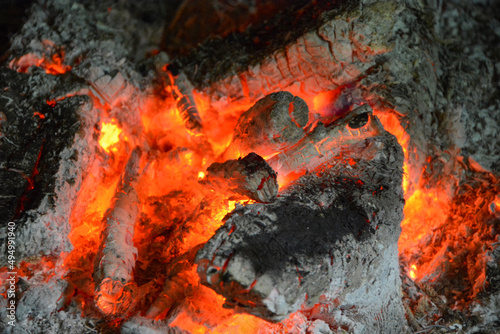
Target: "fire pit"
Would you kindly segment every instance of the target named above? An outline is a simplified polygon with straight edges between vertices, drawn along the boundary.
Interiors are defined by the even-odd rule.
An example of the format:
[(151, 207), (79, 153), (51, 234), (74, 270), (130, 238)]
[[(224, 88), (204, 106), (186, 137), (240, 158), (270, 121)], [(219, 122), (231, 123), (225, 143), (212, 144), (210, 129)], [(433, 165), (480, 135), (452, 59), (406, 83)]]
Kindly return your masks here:
[(497, 71), (500, 60), (492, 45), (499, 45), (498, 22), (484, 4), (407, 1), (208, 1), (136, 2), (42, 0), (35, 2), (22, 29), (15, 36), (0, 68), (0, 133), (1, 225), (2, 269), (1, 327), (5, 332), (110, 333), (496, 333), (499, 329), (499, 279), (500, 157)]

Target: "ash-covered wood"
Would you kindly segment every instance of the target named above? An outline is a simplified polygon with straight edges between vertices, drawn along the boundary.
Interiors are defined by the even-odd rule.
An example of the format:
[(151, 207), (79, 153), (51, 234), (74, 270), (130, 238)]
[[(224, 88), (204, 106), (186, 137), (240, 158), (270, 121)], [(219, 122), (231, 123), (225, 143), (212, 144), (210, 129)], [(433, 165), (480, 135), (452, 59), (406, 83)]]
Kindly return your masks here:
[(223, 163), (213, 163), (207, 170), (207, 175), (201, 182), (220, 192), (227, 193), (227, 192), (239, 194), (250, 198), (259, 202), (268, 203), (274, 200), (278, 192), (277, 174), (267, 163), (262, 157), (254, 153), (250, 153), (246, 157), (235, 160), (229, 160)]
[[(270, 55), (276, 52), (287, 48), (308, 33), (317, 30), (322, 24), (336, 19), (358, 8), (360, 1), (338, 1), (334, 2), (325, 0), (316, 1), (302, 0), (288, 1), (289, 5), (271, 19), (262, 21), (257, 24), (251, 26), (244, 32), (230, 35), (223, 39), (218, 38), (209, 40), (193, 49), (185, 56), (177, 58), (174, 62), (184, 70), (195, 86), (200, 87), (205, 87), (215, 82), (222, 81), (226, 76), (247, 71), (249, 66), (264, 64)], [(300, 58), (295, 61), (308, 62), (308, 58)], [(348, 36), (339, 36), (340, 40)], [(255, 94), (251, 90), (248, 94)], [(296, 6), (290, 5), (295, 2)], [(341, 29), (345, 28), (343, 23)], [(285, 69), (280, 66), (280, 70)]]
[(97, 306), (102, 313), (108, 316), (120, 317), (127, 312), (134, 301), (135, 295), (135, 284), (133, 280), (133, 272), (137, 255), (137, 250), (133, 243), (134, 229), (139, 213), (139, 201), (136, 189), (138, 182), (139, 169), (140, 149), (136, 148), (132, 152), (120, 180), (111, 206), (103, 217), (104, 230), (101, 236), (101, 244), (96, 258), (93, 276), (95, 285), (95, 301)]
[(278, 172), (280, 176), (285, 178), (290, 174), (301, 174), (308, 170), (313, 169), (329, 161), (354, 142), (383, 133), (384, 129), (367, 103), (353, 104), (345, 106), (346, 110), (341, 113), (309, 123), (309, 110), (307, 105), (300, 97), (294, 97), (288, 92), (277, 92), (260, 99), (255, 105), (246, 112), (242, 114), (235, 129), (232, 142), (225, 153), (226, 156), (237, 155), (243, 155), (253, 151), (263, 156), (269, 156), (268, 162), (272, 168)]
[[(19, 74), (12, 70), (5, 68), (0, 68), (0, 178), (2, 182), (0, 189), (0, 209), (3, 213), (0, 219), (0, 226), (4, 226), (7, 222), (20, 217), (23, 212), (37, 208), (47, 195), (49, 201), (53, 203), (54, 199), (50, 194), (54, 194), (55, 178), (61, 159), (58, 154), (71, 145), (80, 125), (77, 111), (84, 99), (80, 97), (72, 98), (50, 106), (45, 101), (50, 98), (50, 90), (60, 84), (68, 86), (75, 84), (75, 78), (67, 77), (63, 79), (44, 75), (40, 73), (36, 75)], [(36, 92), (32, 90), (40, 84), (46, 87)], [(72, 158), (77, 160), (77, 155)]]
[[(404, 201), (401, 187), (403, 154), (395, 138), (380, 127), (374, 132), (367, 131), (366, 136), (352, 137), (343, 143), (342, 150), (333, 151), (336, 156), (329, 156), (311, 173), (300, 178), (292, 184), (272, 204), (254, 204), (234, 210), (224, 224), (197, 255), (198, 270), (202, 283), (226, 297), (226, 305), (272, 321), (280, 321), (302, 307), (309, 308), (318, 303), (331, 307), (335, 301), (337, 310), (354, 309), (353, 313), (345, 312), (323, 314), (319, 316), (334, 327), (348, 324), (355, 333), (361, 325), (368, 329), (383, 328), (385, 333), (401, 333), (404, 328), (404, 313), (400, 298), (397, 253), (397, 244)], [(350, 120), (340, 119), (349, 125), (355, 118), (365, 114), (367, 110), (362, 113), (354, 112)], [(377, 313), (381, 311), (383, 322), (377, 319)], [(324, 139), (328, 139), (329, 132), (322, 132)], [(312, 132), (318, 138), (318, 132)]]
[[(329, 161), (342, 152), (350, 149), (349, 146), (353, 143), (361, 141), (366, 138), (378, 135), (384, 132), (383, 128), (377, 118), (373, 116), (371, 107), (366, 103), (361, 106), (353, 106), (354, 109), (347, 115), (334, 121), (330, 124), (326, 125), (322, 122), (318, 122), (313, 130), (305, 135), (301, 140), (289, 148), (270, 158), (269, 163), (273, 167), (278, 169), (280, 175), (286, 176), (292, 173), (301, 173), (315, 168)], [(366, 154), (365, 159), (372, 158)], [(377, 153), (372, 152), (373, 155)]]
[(309, 121), (308, 108), (304, 100), (299, 97), (294, 96), (288, 92), (278, 92), (269, 95), (261, 99), (251, 108), (241, 115), (234, 131), (232, 143), (228, 148), (225, 154), (226, 156), (237, 155), (243, 156), (251, 152), (256, 152), (263, 156), (272, 155), (282, 151), (288, 147), (293, 145), (305, 136), (305, 127)]

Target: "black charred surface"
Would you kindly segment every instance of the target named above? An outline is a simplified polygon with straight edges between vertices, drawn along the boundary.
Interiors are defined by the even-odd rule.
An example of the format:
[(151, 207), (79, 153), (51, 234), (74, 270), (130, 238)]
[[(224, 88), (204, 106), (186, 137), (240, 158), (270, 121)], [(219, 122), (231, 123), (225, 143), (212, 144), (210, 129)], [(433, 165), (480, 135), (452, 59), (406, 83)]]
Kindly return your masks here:
[[(251, 259), (257, 275), (263, 275), (270, 267), (281, 271), (291, 257), (299, 268), (306, 268), (306, 263), (300, 263), (300, 259), (310, 259), (323, 256), (332, 251), (331, 246), (341, 247), (341, 240), (346, 236), (350, 235), (361, 241), (366, 240), (375, 230), (371, 229), (360, 209), (344, 198), (340, 199), (331, 205), (320, 210), (315, 210), (296, 201), (276, 208), (274, 212), (279, 218), (279, 224), (277, 228), (257, 235), (243, 237), (246, 241), (245, 246), (237, 250), (243, 257)], [(301, 277), (306, 278), (308, 271), (304, 270)]]
[(35, 77), (3, 68), (0, 71), (0, 110), (5, 116), (1, 126), (0, 145), (0, 178), (2, 182), (0, 189), (0, 209), (3, 213), (0, 222), (0, 227), (14, 219), (22, 218), (23, 212), (37, 208), (44, 197), (49, 195), (49, 201), (53, 201), (54, 195), (55, 177), (61, 161), (60, 154), (63, 149), (71, 145), (79, 126), (79, 118), (76, 111), (84, 99), (80, 97), (74, 97), (65, 99), (58, 102), (52, 107), (46, 102), (50, 97), (49, 92), (41, 90), (40, 95), (31, 87), (36, 80), (51, 82), (46, 87), (62, 82), (55, 77), (39, 73)]

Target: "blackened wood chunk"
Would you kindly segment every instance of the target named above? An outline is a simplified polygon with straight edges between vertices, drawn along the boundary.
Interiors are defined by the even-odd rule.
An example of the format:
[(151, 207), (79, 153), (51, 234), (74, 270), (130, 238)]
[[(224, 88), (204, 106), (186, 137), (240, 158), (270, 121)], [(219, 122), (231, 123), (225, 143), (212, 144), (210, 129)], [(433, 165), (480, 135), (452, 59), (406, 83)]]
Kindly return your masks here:
[(213, 163), (207, 170), (207, 175), (201, 182), (210, 186), (218, 191), (223, 191), (235, 193), (246, 196), (259, 202), (267, 203), (274, 200), (278, 192), (277, 174), (267, 163), (263, 158), (254, 153), (250, 153), (246, 157), (235, 160), (229, 160), (223, 163)]
[[(60, 153), (73, 144), (75, 135), (80, 127), (78, 112), (85, 98), (76, 96), (68, 98), (58, 102), (52, 106), (48, 105), (50, 91), (57, 86), (70, 87), (75, 86), (75, 79), (68, 76), (62, 77), (49, 76), (38, 72), (31, 76), (8, 69), (3, 67), (0, 71), (0, 207), (2, 214), (0, 221), (0, 226), (4, 226), (9, 221), (16, 219), (24, 220), (23, 212), (36, 209), (46, 197), (51, 205), (54, 199), (56, 175), (63, 160)], [(78, 156), (70, 157), (76, 160)]]
[(309, 120), (309, 110), (307, 104), (299, 97), (294, 96), (290, 93), (285, 91), (270, 94), (260, 100), (250, 109), (241, 115), (235, 130), (232, 143), (228, 150), (229, 152), (236, 150), (244, 154), (255, 151), (263, 155), (271, 155), (281, 151), (294, 144), (304, 137), (305, 133), (304, 128)]
[[(397, 242), (399, 235), (404, 203), (401, 184), (403, 159), (402, 151), (393, 135), (386, 133), (354, 143), (341, 159), (337, 159), (300, 178), (286, 189), (272, 204), (254, 204), (238, 208), (229, 215), (226, 222), (197, 254), (198, 272), (202, 282), (224, 296), (228, 306), (253, 314), (270, 321), (280, 321), (302, 307), (310, 307), (318, 303), (327, 305), (338, 304), (340, 308), (357, 309), (352, 320), (363, 323), (369, 331), (392, 327), (387, 333), (403, 333), (404, 314), (400, 298)], [(379, 151), (369, 160), (365, 159), (364, 151)], [(383, 314), (376, 320), (381, 308)]]

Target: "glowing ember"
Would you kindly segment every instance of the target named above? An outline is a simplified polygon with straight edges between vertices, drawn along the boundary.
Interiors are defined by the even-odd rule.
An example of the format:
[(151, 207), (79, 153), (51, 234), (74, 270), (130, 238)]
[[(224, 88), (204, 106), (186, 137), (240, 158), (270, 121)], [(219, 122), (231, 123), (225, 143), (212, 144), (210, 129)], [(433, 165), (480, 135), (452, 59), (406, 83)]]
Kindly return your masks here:
[(497, 194), (495, 198), (491, 203), (489, 207), (490, 212), (495, 214), (499, 214), (500, 212), (500, 194)]
[(445, 192), (439, 189), (418, 189), (407, 199), (404, 211), (405, 218), (401, 224), (403, 230), (399, 242), (399, 247), (401, 251), (416, 251), (417, 244), (432, 231), (432, 229), (444, 223), (448, 217), (450, 204)]
[(415, 279), (417, 276), (417, 266), (415, 265), (411, 265), (410, 269), (411, 267), (410, 274), (409, 273), (410, 277), (410, 278)]
[(40, 67), (44, 69), (47, 74), (54, 75), (58, 75), (63, 74), (71, 70), (71, 66), (63, 64), (63, 61), (65, 53), (62, 50), (58, 53), (54, 54), (50, 56), (39, 57), (38, 55), (31, 53), (21, 56), (20, 58), (14, 59), (9, 63), (9, 67), (21, 73), (27, 73), (31, 67)]
[(120, 141), (120, 135), (122, 134), (122, 130), (116, 123), (113, 119), (110, 123), (102, 123), (101, 134), (99, 140), (99, 145), (107, 152), (116, 152), (118, 148), (112, 147)]
[(41, 119), (45, 119), (46, 116), (43, 114), (39, 112), (35, 111), (34, 114), (34, 116), (37, 116)]
[(47, 74), (57, 75), (65, 73), (70, 70), (71, 70), (71, 66), (65, 65), (63, 64), (64, 52), (61, 52), (61, 55), (57, 54), (55, 54), (51, 57), (51, 61), (49, 61), (45, 60), (45, 65), (44, 67)]

